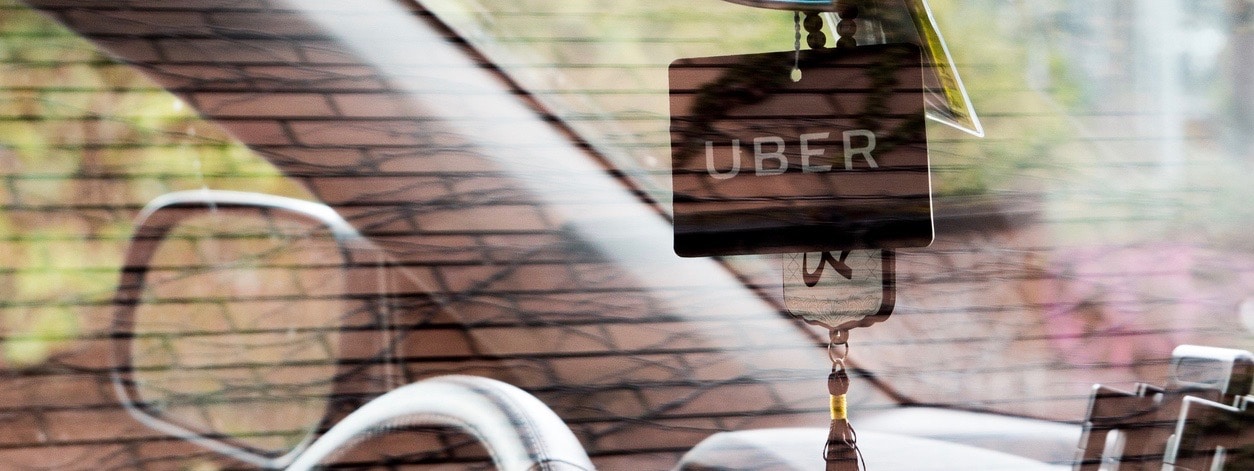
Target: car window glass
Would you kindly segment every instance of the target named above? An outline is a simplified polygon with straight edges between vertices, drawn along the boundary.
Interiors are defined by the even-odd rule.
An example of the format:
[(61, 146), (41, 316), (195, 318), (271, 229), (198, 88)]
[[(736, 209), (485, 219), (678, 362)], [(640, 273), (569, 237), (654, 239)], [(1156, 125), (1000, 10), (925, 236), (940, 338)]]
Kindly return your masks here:
[(217, 127), (199, 118), (188, 106), (133, 69), (98, 52), (96, 47), (49, 19), (12, 0), (0, 0), (0, 194), (0, 258), (5, 269), (0, 274), (0, 319), (5, 335), (0, 363), (19, 370), (43, 371), (63, 381), (48, 384), (71, 384), (75, 369), (103, 367), (110, 357), (107, 343), (85, 341), (108, 336), (113, 312), (109, 302), (115, 290), (135, 218), (145, 203), (170, 191), (208, 188), (246, 190), (310, 199), (308, 192)]
[[(932, 247), (900, 253), (897, 314), (887, 323), (855, 334), (865, 366), (884, 375), (894, 390), (919, 401), (1075, 420), (1093, 383), (1164, 379), (1172, 346), (1187, 342), (1249, 348), (1252, 340), (1238, 309), (1254, 289), (1254, 248), (1247, 230), (1254, 218), (1247, 204), (1254, 196), (1242, 179), (1251, 170), (1245, 49), (1251, 27), (1232, 2), (1207, 1), (1146, 12), (1106, 0), (1077, 9), (1064, 2), (930, 1), (988, 135), (981, 140), (929, 122), (938, 239)], [(698, 9), (668, 1), (604, 2), (436, 0), (423, 3), (604, 155), (639, 187), (669, 210), (669, 150), (666, 65), (677, 58), (789, 50), (792, 45), (792, 14), (709, 1)], [(733, 257), (730, 262), (766, 287), (778, 282), (778, 258)]]
[[(146, 52), (164, 84), (181, 83), (214, 124), (135, 70), (14, 0), (0, 0), (0, 320), (5, 336), (0, 352), (13, 393), (25, 399), (19, 418), (60, 445), (120, 439), (128, 446), (173, 438), (118, 419), (116, 399), (99, 382), (108, 357), (110, 302), (135, 214), (154, 197), (179, 189), (234, 189), (322, 200), (387, 248), (414, 278), (397, 338), (405, 381), (448, 372), (496, 376), (530, 389), (570, 421), (600, 459), (655, 453), (667, 461), (715, 431), (792, 425), (827, 414), (822, 332), (807, 330), (778, 310), (785, 255), (680, 261), (667, 243), (671, 192), (667, 65), (677, 58), (792, 50), (793, 15), (716, 1), (442, 0), (382, 2), (413, 31), (372, 28), (381, 13), (338, 2), (289, 2), (286, 11), (252, 0), (175, 5), (141, 0), (79, 17), (91, 7), (50, 0), (41, 3), (99, 43)], [(932, 246), (897, 253), (897, 311), (885, 323), (853, 332), (852, 365), (900, 402), (1080, 421), (1093, 384), (1166, 383), (1170, 349), (1183, 343), (1254, 349), (1254, 187), (1246, 183), (1254, 165), (1254, 15), (1246, 2), (1205, 0), (1145, 6), (1125, 0), (1071, 1), (930, 0), (987, 135), (981, 139), (935, 123), (928, 124), (937, 239)], [(187, 35), (164, 22), (145, 23), (162, 35), (109, 23), (114, 8), (140, 13), (217, 20), (218, 26)], [(298, 406), (284, 408), (298, 418), (264, 445), (280, 448), (300, 439), (313, 413)], [(321, 368), (336, 352), (315, 343), (298, 343), (293, 353)], [(151, 368), (169, 366), (160, 342), (139, 343)], [(175, 379), (163, 390), (189, 396), (212, 389)], [(222, 126), (266, 148), (270, 163), (231, 138)], [(328, 385), (312, 380), (305, 392), (321, 396)], [(105, 427), (74, 427), (86, 415)], [(91, 454), (115, 456), (115, 448), (94, 447)], [(373, 324), (356, 333), (373, 335), (387, 328)]]

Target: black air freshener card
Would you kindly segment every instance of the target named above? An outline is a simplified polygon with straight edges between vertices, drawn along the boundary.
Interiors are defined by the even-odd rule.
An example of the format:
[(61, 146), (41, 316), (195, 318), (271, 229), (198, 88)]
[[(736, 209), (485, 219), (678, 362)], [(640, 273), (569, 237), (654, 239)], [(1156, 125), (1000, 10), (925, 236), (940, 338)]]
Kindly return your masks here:
[[(684, 257), (833, 251), (928, 246), (933, 238), (930, 175), (925, 129), (921, 50), (913, 44), (871, 46), (687, 59), (676, 60), (669, 67), (675, 232), (675, 253)], [(794, 66), (801, 70), (800, 81), (792, 80)]]

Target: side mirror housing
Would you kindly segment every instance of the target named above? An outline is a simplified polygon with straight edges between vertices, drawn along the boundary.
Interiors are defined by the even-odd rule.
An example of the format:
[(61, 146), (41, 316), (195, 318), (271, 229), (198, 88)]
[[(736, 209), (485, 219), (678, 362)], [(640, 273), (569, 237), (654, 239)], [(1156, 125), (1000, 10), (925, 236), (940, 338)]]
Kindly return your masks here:
[(113, 379), (118, 396), (134, 417), (153, 428), (261, 466), (283, 466), (309, 445), (337, 412), (357, 407), (333, 402), (347, 396), (367, 400), (369, 392), (382, 393), (392, 388), (392, 356), (388, 338), (389, 307), (382, 255), (329, 207), (311, 202), (258, 194), (204, 190), (167, 194), (144, 208), (129, 248), (115, 300)]

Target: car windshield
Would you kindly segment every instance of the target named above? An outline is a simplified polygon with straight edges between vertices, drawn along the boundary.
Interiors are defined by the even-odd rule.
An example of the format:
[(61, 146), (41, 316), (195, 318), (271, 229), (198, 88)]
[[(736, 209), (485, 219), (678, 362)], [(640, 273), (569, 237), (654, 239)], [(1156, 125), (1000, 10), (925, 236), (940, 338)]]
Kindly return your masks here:
[[(918, 401), (1074, 420), (1091, 384), (1163, 380), (1173, 346), (1188, 343), (1250, 349), (1249, 297), (1254, 290), (1254, 244), (1248, 235), (1254, 216), (1245, 203), (1254, 197), (1244, 178), (1251, 170), (1248, 74), (1249, 7), (1241, 2), (1206, 1), (1141, 11), (1111, 0), (1074, 8), (1068, 2), (932, 1), (930, 5), (987, 133), (981, 139), (933, 121), (928, 128), (938, 233), (933, 247), (899, 252), (897, 308), (892, 321), (854, 333), (860, 364), (886, 379), (891, 389)], [(423, 3), (552, 111), (665, 210), (671, 200), (667, 65), (679, 58), (786, 51), (793, 47), (792, 13), (709, 2), (700, 9), (666, 0), (600, 3), (539, 1), (437, 0)], [(777, 257), (738, 257), (730, 262), (750, 273), (770, 272), (766, 284), (782, 264)]]
[[(222, 465), (279, 463), (360, 405), (400, 385), (450, 373), (491, 377), (519, 386), (554, 410), (603, 469), (666, 468), (704, 438), (721, 431), (828, 425), (829, 331), (791, 316), (787, 282), (801, 253), (678, 257), (671, 66), (689, 59), (805, 50), (800, 14), (725, 1), (417, 0), (310, 1), (282, 0), (154, 1), (0, 0), (0, 397), (8, 398), (0, 434), (0, 467), (54, 468)], [(925, 121), (933, 243), (891, 251), (893, 310), (886, 320), (850, 331), (851, 417), (922, 406), (1074, 424), (1084, 420), (1094, 385), (1170, 384), (1172, 349), (1184, 344), (1254, 350), (1254, 117), (1254, 4), (1243, 0), (1161, 1), (907, 0), (928, 10), (940, 36), (927, 67), (951, 61), (982, 134), (934, 119)], [(486, 455), (466, 439), (419, 433), (427, 454), (404, 455), (412, 464), (472, 463)], [(887, 252), (860, 250), (817, 258), (831, 266), (878, 267)], [(205, 209), (156, 237), (140, 229), (170, 209)], [(136, 267), (133, 256), (147, 239), (173, 240)], [(224, 290), (253, 297), (234, 309)], [(841, 35), (826, 16), (830, 46)], [(387, 462), (382, 452), (352, 463)], [(845, 135), (846, 160), (857, 142)], [(224, 253), (247, 260), (219, 264)]]

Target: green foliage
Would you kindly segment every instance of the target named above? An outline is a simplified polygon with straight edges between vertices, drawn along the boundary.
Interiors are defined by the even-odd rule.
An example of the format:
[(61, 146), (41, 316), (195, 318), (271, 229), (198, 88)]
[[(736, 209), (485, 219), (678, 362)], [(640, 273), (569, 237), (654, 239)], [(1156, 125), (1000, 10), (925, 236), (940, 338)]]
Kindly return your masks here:
[[(111, 61), (85, 40), (13, 0), (0, 0), (0, 184), (0, 248), (0, 325), (8, 339), (0, 347), (3, 362), (20, 367), (40, 365), (79, 336), (103, 327), (101, 314), (114, 290), (132, 221), (138, 207), (164, 192), (203, 187), (252, 191), (307, 198), (309, 194), (241, 144), (227, 140), (223, 131), (201, 120), (179, 100), (128, 67)], [(89, 211), (76, 208), (95, 206), (127, 208), (123, 211)]]
[(971, 138), (936, 123), (930, 123), (929, 130), (932, 159), (935, 170), (934, 188), (938, 196), (977, 196), (1013, 190), (1030, 180), (1045, 177), (1056, 167), (1054, 154), (1068, 136), (1068, 126), (1054, 96), (1047, 96), (1029, 83), (1030, 58), (1027, 53), (1030, 39), (1015, 19), (1019, 17), (1014, 4), (1007, 2), (961, 2), (953, 0), (930, 0), (930, 4), (969, 93), (969, 97), (985, 128), (986, 137), (982, 139)]

